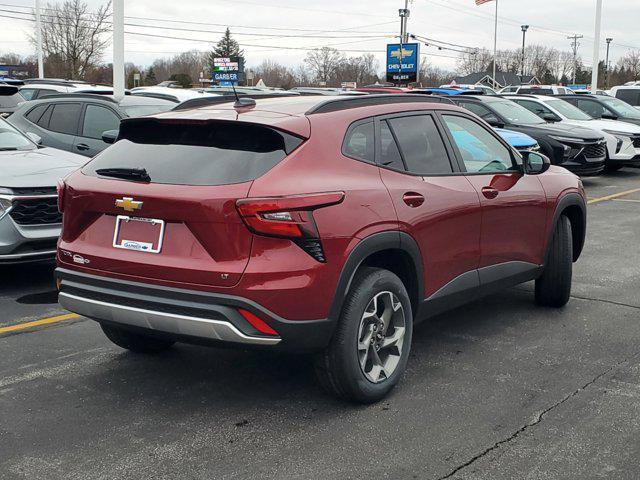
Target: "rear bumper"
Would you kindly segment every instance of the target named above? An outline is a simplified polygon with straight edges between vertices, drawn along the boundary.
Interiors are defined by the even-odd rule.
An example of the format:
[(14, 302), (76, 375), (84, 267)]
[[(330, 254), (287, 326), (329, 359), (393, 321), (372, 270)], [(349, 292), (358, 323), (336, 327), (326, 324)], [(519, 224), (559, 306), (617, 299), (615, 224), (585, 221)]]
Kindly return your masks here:
[[(55, 272), (60, 287), (59, 302), (66, 309), (102, 323), (106, 323), (160, 337), (187, 343), (225, 345), (243, 347), (264, 347), (289, 351), (315, 351), (324, 348), (328, 343), (333, 332), (334, 323), (328, 319), (291, 321), (279, 317), (251, 300), (235, 296), (166, 287), (112, 279), (59, 268)], [(237, 310), (244, 309), (256, 315), (276, 331), (278, 335), (265, 335), (258, 331)]]

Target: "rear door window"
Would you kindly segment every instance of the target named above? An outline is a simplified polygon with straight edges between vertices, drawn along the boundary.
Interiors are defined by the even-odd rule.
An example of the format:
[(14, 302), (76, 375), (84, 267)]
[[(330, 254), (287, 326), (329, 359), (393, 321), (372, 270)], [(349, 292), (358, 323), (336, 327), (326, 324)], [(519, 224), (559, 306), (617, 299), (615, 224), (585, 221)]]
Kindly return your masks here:
[(20, 95), (26, 100), (28, 101), (34, 99), (36, 95), (37, 91), (36, 89), (32, 89), (22, 88), (20, 91)]
[(186, 185), (221, 185), (246, 182), (256, 179), (271, 169), (302, 143), (300, 138), (265, 126), (221, 121), (198, 124), (186, 124), (142, 120), (132, 123), (123, 123), (120, 132), (120, 140), (97, 156), (82, 169), (83, 174), (101, 176), (96, 172), (101, 169), (118, 168), (146, 169), (152, 183)]
[(595, 101), (588, 99), (577, 99), (577, 106), (586, 113), (595, 118), (601, 118), (604, 113), (606, 113), (606, 109), (602, 105)]
[(60, 103), (54, 105), (49, 124), (48, 129), (55, 132), (71, 135), (77, 135), (77, 128), (82, 107), (80, 103)]
[(499, 122), (498, 118), (490, 109), (483, 105), (479, 103), (475, 102), (468, 102), (460, 101), (456, 103), (460, 104), (459, 105), (477, 115), (484, 120), (488, 122)]
[(446, 149), (433, 119), (430, 115), (417, 115), (413, 116), (406, 116), (390, 119), (389, 123), (398, 142), (403, 159), (409, 172), (420, 175), (443, 174), (452, 173), (452, 169)]
[(25, 115), (26, 119), (35, 124), (38, 124), (39, 121), (42, 116), (46, 110), (48, 106), (48, 105), (39, 105), (37, 106), (31, 110)]
[(395, 138), (391, 130), (387, 121), (382, 121), (380, 125), (380, 153), (379, 157), (380, 165), (386, 167), (398, 170), (406, 170)]

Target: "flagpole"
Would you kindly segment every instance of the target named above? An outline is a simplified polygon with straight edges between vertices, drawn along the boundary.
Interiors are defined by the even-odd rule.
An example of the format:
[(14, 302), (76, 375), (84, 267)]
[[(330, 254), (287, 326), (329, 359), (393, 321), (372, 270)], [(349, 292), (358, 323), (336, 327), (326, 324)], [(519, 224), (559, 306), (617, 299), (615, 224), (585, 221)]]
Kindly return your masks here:
[(493, 72), (494, 88), (496, 88), (496, 82), (497, 84), (496, 76), (496, 72), (497, 50), (497, 40), (498, 18), (498, 0), (495, 0), (495, 11), (494, 34), (494, 42), (493, 65)]

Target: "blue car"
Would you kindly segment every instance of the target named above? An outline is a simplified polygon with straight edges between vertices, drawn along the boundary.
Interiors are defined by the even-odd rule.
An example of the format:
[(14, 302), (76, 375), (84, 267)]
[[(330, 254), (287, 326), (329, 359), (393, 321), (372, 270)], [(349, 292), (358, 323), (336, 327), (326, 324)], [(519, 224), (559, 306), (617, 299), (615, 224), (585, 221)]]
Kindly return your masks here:
[(518, 151), (535, 151), (539, 150), (539, 146), (536, 140), (528, 135), (518, 132), (510, 130), (499, 128), (494, 128), (495, 131), (505, 140)]

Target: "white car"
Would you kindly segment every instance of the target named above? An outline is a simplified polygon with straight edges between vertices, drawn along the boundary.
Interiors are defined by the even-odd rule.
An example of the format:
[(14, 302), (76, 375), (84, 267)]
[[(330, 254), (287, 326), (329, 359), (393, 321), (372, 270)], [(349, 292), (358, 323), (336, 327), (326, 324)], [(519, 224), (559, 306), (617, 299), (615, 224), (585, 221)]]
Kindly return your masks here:
[(635, 107), (640, 109), (640, 85), (636, 86), (617, 86), (610, 89), (610, 95), (615, 97)]
[(53, 79), (34, 79), (27, 80), (25, 85), (21, 87), (19, 93), (27, 101), (41, 98), (47, 95), (57, 94), (78, 93), (85, 93), (104, 94), (106, 95), (113, 94), (113, 88), (108, 86), (96, 85), (81, 82)]
[(555, 85), (523, 85), (518, 87), (514, 93), (522, 94), (541, 95), (574, 94), (572, 93), (576, 93), (571, 89), (567, 87)]
[(160, 86), (144, 86), (131, 89), (130, 94), (134, 96), (146, 96), (160, 98), (164, 98), (179, 103), (196, 98), (219, 96), (213, 93), (207, 93), (202, 89), (188, 89)]
[(526, 108), (548, 122), (560, 122), (570, 125), (586, 127), (603, 134), (607, 142), (607, 158), (606, 169), (610, 171), (616, 170), (625, 166), (640, 166), (640, 126), (621, 121), (592, 118), (581, 110), (562, 99), (543, 95), (506, 95), (505, 97)]

